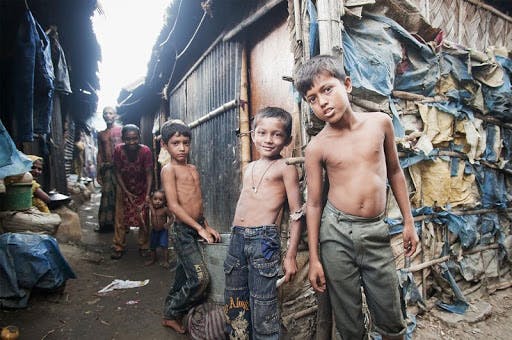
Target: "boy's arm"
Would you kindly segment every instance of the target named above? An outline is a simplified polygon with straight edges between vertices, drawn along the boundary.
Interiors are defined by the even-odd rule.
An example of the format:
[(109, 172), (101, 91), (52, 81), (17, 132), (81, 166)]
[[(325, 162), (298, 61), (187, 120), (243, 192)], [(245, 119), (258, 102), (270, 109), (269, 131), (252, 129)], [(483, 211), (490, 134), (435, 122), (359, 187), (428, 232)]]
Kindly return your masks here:
[[(288, 247), (284, 261), (285, 282), (288, 282), (292, 280), (297, 271), (296, 255), (300, 238), (302, 218), (298, 217), (299, 218), (291, 218), (289, 225), (289, 242)], [(283, 181), (285, 186), (289, 208), (291, 215), (297, 212), (300, 217), (302, 210), (302, 201), (299, 186), (299, 179), (298, 172), (295, 166), (284, 164)]]
[(174, 169), (171, 166), (167, 165), (162, 168), (161, 173), (161, 180), (162, 184), (166, 197), (168, 207), (178, 220), (196, 230), (200, 236), (204, 238), (208, 243), (213, 243), (213, 239), (212, 235), (208, 232), (193, 218), (189, 215), (186, 211), (179, 203), (178, 199), (177, 190), (176, 177)]
[(384, 149), (386, 157), (387, 177), (397, 203), (403, 217), (404, 228), (403, 233), (403, 245), (406, 257), (413, 255), (416, 250), (417, 244), (419, 239), (415, 229), (410, 204), (405, 176), (400, 166), (391, 119), (387, 117), (384, 128), (385, 134)]
[(307, 183), (306, 219), (308, 234), (309, 258), (309, 279), (314, 289), (320, 292), (324, 292), (326, 288), (326, 283), (323, 268), (319, 258), (319, 248), (318, 250), (320, 224), (322, 209), (322, 188), (323, 184), (322, 179), (323, 170), (320, 150), (314, 148), (314, 144), (310, 142), (310, 145), (306, 148), (305, 159), (305, 164)]

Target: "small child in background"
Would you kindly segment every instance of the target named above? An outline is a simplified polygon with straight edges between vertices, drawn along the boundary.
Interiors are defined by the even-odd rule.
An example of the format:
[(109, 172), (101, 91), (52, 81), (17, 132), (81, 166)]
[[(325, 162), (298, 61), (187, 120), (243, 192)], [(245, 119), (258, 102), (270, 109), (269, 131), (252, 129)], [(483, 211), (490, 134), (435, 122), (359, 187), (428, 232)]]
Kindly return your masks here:
[(151, 197), (151, 202), (149, 206), (149, 222), (151, 230), (150, 237), (150, 259), (144, 264), (147, 266), (154, 264), (157, 260), (157, 249), (161, 247), (163, 260), (161, 264), (164, 268), (169, 268), (168, 253), (169, 228), (174, 221), (174, 217), (166, 205), (165, 194), (163, 190), (156, 190)]

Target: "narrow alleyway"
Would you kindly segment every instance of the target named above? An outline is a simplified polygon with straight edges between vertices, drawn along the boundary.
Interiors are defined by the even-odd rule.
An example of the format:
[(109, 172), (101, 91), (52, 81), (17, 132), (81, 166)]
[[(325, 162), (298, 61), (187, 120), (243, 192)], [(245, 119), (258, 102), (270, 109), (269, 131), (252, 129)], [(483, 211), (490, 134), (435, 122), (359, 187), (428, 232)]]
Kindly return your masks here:
[[(126, 254), (119, 260), (110, 260), (110, 247), (113, 233), (99, 234), (93, 231), (97, 224), (97, 216), (100, 194), (97, 188), (90, 201), (81, 206), (80, 211), (83, 236), (81, 244), (60, 244), (61, 251), (75, 272), (77, 279), (68, 280), (64, 292), (51, 294), (32, 293), (28, 308), (21, 310), (0, 310), (0, 327), (8, 325), (16, 325), (20, 332), (20, 339), (132, 339), (188, 339), (160, 325), (164, 300), (173, 278), (174, 272), (157, 265), (148, 267), (144, 266), (145, 258), (140, 257), (137, 250), (136, 230), (127, 235), (128, 245)], [(118, 290), (102, 295), (96, 294), (99, 290), (111, 283), (114, 279), (131, 280), (136, 281), (150, 279), (146, 287)]]

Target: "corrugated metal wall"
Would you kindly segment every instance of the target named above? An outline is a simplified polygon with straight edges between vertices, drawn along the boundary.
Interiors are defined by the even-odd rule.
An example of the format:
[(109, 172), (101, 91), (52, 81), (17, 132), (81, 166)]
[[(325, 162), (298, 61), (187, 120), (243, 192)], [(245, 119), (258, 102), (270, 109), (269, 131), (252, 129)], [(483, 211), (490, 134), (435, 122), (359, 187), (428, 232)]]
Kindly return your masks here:
[[(239, 108), (235, 107), (201, 124), (193, 129), (190, 163), (195, 165), (200, 173), (205, 211), (205, 216), (210, 224), (220, 232), (229, 232), (239, 193), (241, 181), (240, 156), (240, 144), (237, 132), (239, 128)], [(242, 46), (234, 42), (222, 42), (213, 48), (171, 93), (169, 100), (171, 118), (178, 118), (189, 124), (226, 103), (239, 98), (240, 94), (241, 64), (241, 56)]]

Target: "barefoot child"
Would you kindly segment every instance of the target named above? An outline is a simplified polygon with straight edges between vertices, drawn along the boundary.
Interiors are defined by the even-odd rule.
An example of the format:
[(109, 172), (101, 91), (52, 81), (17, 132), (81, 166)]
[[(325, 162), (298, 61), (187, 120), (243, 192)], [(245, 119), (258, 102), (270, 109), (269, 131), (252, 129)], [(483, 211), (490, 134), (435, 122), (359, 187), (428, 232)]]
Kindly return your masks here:
[(168, 257), (168, 242), (169, 234), (168, 230), (174, 219), (174, 217), (165, 204), (165, 194), (163, 190), (157, 190), (151, 194), (151, 203), (149, 206), (149, 227), (151, 231), (150, 238), (150, 259), (144, 264), (147, 266), (154, 264), (157, 259), (157, 251), (159, 247), (162, 252), (163, 261), (161, 263), (165, 268), (169, 268)]
[(163, 326), (170, 327), (180, 334), (185, 332), (182, 322), (183, 317), (191, 307), (199, 304), (204, 300), (209, 281), (209, 274), (198, 243), (199, 237), (211, 243), (220, 241), (220, 234), (207, 223), (203, 215), (203, 207), (202, 194), (199, 179), (199, 174), (195, 166), (188, 164), (188, 156), (190, 151), (191, 131), (182, 121), (173, 121), (165, 122), (161, 129), (161, 145), (170, 153), (171, 161), (161, 169), (161, 179), (167, 202), (168, 209), (175, 215), (174, 230), (176, 241), (175, 246), (177, 258), (177, 265), (175, 275), (175, 281), (166, 298), (164, 307)]
[(254, 118), (251, 135), (255, 147), (261, 158), (248, 164), (244, 175), (242, 188), (234, 216), (230, 245), (224, 265), (225, 273), (225, 308), (228, 319), (228, 334), (230, 339), (279, 339), (280, 323), (276, 285), (281, 262), (280, 231), (277, 225), (281, 209), (287, 200), (291, 212), (289, 245), (283, 264), (286, 282), (291, 281), (297, 270), (296, 256), (300, 233), (301, 199), (298, 181), (298, 173), (296, 167), (286, 164), (280, 153), (291, 141), (292, 116), (282, 108), (268, 107), (259, 111)]
[[(375, 329), (385, 339), (402, 339), (406, 329), (402, 315), (397, 275), (387, 225), (384, 221), (386, 201), (386, 185), (390, 185), (403, 217), (403, 243), (406, 256), (410, 256), (415, 252), (418, 240), (410, 208), (405, 178), (399, 163), (391, 117), (381, 112), (353, 112), (347, 95), (352, 91), (351, 80), (344, 72), (341, 62), (333, 56), (316, 56), (297, 68), (295, 79), (295, 87), (309, 104), (315, 115), (326, 123), (324, 127), (308, 144), (305, 155), (305, 164), (307, 179), (307, 218), (309, 253), (309, 279), (314, 289), (320, 292), (328, 289), (337, 329), (343, 339), (364, 339), (367, 332), (363, 321), (361, 287), (363, 287)], [(326, 205), (322, 207), (323, 179), (324, 170), (328, 179), (329, 186)]]

